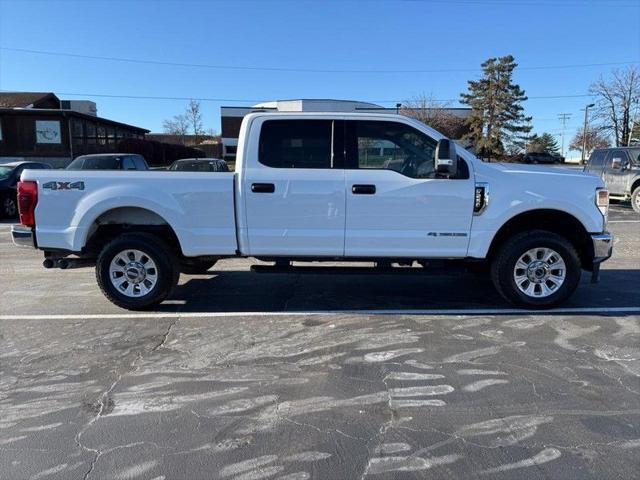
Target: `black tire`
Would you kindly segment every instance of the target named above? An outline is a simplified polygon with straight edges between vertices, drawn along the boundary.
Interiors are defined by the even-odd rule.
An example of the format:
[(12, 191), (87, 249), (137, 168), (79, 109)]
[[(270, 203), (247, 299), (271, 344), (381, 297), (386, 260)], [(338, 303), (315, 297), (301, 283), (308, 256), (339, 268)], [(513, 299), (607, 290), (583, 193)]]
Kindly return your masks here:
[(204, 274), (216, 264), (218, 260), (207, 260), (190, 259), (184, 260), (180, 263), (180, 269), (181, 273), (190, 274)]
[(639, 186), (635, 188), (636, 189), (632, 192), (631, 199), (631, 205), (633, 209), (636, 213), (640, 214), (640, 186)]
[[(515, 306), (536, 309), (552, 308), (565, 301), (575, 290), (579, 283), (581, 275), (581, 264), (579, 256), (574, 247), (566, 238), (551, 232), (539, 230), (534, 230), (518, 234), (504, 242), (499, 248), (493, 259), (491, 267), (491, 278), (496, 289), (507, 301)], [(565, 275), (563, 283), (549, 295), (536, 298), (520, 290), (514, 277), (516, 270), (516, 264), (522, 255), (532, 249), (544, 248), (553, 250), (561, 257), (565, 264)], [(528, 285), (524, 281), (522, 285)], [(536, 287), (541, 290), (542, 286)]]
[[(104, 246), (99, 255), (96, 264), (96, 276), (98, 284), (102, 292), (112, 303), (123, 308), (131, 310), (143, 310), (159, 304), (168, 297), (178, 282), (180, 273), (178, 264), (174, 253), (168, 245), (156, 236), (144, 233), (132, 233), (119, 236)], [(110, 266), (113, 259), (125, 250), (137, 250), (141, 252), (155, 263), (157, 280), (148, 293), (135, 297), (122, 293), (112, 282), (110, 276)]]
[(16, 218), (18, 215), (17, 201), (14, 195), (7, 195), (2, 198), (1, 213), (2, 217), (7, 218)]

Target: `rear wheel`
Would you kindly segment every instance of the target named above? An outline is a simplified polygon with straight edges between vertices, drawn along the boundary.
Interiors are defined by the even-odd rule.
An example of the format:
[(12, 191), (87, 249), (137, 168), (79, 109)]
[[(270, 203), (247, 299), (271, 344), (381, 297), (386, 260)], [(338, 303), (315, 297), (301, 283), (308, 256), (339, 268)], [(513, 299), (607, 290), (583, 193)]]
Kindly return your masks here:
[(18, 212), (16, 198), (11, 195), (6, 195), (2, 200), (2, 204), (1, 208), (2, 216), (8, 218), (12, 218), (16, 217)]
[(631, 204), (633, 209), (636, 213), (640, 214), (640, 186), (638, 186), (633, 192), (631, 198)]
[(546, 231), (531, 231), (521, 233), (506, 241), (499, 249), (492, 262), (491, 271), (492, 280), (499, 293), (508, 301), (517, 306), (529, 308), (550, 308), (564, 302), (576, 289), (581, 275), (581, 266), (579, 256), (572, 244), (562, 236)]
[(104, 247), (98, 257), (96, 265), (96, 277), (103, 294), (113, 303), (121, 307), (132, 310), (139, 310), (154, 306), (162, 302), (171, 292), (178, 282), (179, 276), (179, 269), (173, 253), (165, 243), (153, 235), (138, 233), (120, 235)]

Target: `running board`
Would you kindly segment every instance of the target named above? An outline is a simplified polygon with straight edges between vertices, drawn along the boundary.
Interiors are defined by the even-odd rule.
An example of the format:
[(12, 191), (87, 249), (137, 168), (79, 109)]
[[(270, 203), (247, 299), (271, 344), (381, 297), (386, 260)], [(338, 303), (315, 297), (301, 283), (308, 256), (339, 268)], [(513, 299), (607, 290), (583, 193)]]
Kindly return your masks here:
[(383, 274), (417, 274), (424, 275), (427, 270), (423, 268), (413, 267), (343, 267), (317, 266), (284, 266), (262, 265), (253, 265), (250, 270), (255, 273), (272, 274), (301, 274), (324, 275), (365, 275), (374, 274), (378, 275)]

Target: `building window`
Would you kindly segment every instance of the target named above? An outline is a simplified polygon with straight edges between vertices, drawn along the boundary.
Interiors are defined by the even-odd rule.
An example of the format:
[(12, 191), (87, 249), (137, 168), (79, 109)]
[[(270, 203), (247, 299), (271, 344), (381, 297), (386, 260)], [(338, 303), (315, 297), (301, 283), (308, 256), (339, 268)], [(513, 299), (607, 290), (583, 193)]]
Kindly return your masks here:
[(109, 127), (106, 129), (107, 133), (107, 142), (109, 145), (113, 145), (116, 143), (115, 136), (115, 129), (111, 127)]
[(84, 127), (82, 120), (73, 118), (72, 121), (71, 126), (73, 141), (73, 145), (84, 145), (85, 141)]
[(56, 120), (35, 120), (36, 139), (36, 143), (43, 144), (61, 144), (61, 138), (60, 121)]
[(85, 130), (86, 134), (87, 144), (91, 145), (95, 145), (96, 143), (96, 125), (92, 122), (89, 121), (85, 122)]
[(99, 145), (106, 145), (107, 139), (106, 127), (98, 125), (97, 130), (97, 140)]

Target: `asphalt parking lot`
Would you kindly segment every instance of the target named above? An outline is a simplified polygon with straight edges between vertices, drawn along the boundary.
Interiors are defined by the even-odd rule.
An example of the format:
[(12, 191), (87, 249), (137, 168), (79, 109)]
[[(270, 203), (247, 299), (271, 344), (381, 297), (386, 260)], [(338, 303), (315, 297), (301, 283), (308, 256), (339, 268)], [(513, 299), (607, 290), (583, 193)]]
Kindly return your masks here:
[(485, 278), (469, 274), (407, 276), (257, 275), (249, 272), (249, 260), (222, 261), (208, 275), (184, 276), (172, 297), (155, 312), (133, 313), (118, 309), (100, 295), (92, 269), (44, 270), (40, 253), (11, 246), (8, 223), (0, 224), (0, 478), (15, 479), (339, 479), (471, 478), (490, 479), (638, 479), (640, 464), (640, 219), (626, 204), (613, 205), (609, 228), (616, 236), (614, 257), (603, 266), (601, 284), (592, 286), (586, 273), (575, 296), (563, 308), (546, 313), (517, 312), (503, 302)]

